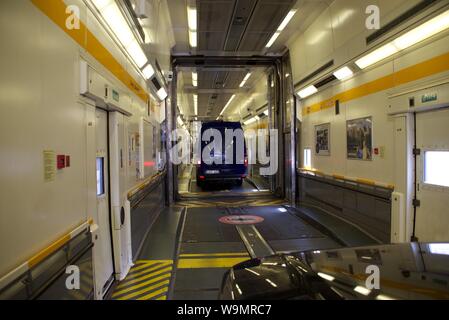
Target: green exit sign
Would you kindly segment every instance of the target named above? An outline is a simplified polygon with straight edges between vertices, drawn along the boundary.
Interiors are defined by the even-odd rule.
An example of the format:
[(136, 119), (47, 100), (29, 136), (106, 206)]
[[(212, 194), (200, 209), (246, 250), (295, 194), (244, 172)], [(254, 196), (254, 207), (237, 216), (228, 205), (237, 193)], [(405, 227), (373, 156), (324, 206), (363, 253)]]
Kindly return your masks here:
[(112, 96), (113, 100), (116, 100), (114, 101), (119, 102), (119, 100), (120, 96), (118, 92), (114, 90), (112, 90)]
[(438, 97), (436, 93), (432, 93), (434, 94), (424, 94), (422, 97), (422, 103), (425, 103), (435, 101), (439, 98)]

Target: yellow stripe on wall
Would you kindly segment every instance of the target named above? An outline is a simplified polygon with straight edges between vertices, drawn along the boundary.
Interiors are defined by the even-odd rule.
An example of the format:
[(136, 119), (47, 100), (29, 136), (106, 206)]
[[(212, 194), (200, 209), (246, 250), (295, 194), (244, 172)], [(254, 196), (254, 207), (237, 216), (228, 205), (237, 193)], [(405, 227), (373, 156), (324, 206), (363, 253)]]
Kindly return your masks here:
[(337, 99), (342, 103), (357, 99), (369, 95), (389, 89), (436, 74), (449, 70), (449, 53), (447, 53), (431, 59), (415, 65), (393, 73), (389, 75), (367, 83), (360, 86), (343, 92), (336, 95), (331, 98), (309, 106), (303, 107), (302, 112), (304, 116), (334, 107)]
[(114, 57), (101, 43), (87, 27), (80, 20), (80, 28), (71, 30), (66, 28), (66, 20), (68, 16), (65, 11), (67, 7), (63, 0), (31, 0), (31, 2), (47, 16), (68, 35), (106, 68), (128, 88), (147, 104), (149, 97), (149, 95), (133, 78)]

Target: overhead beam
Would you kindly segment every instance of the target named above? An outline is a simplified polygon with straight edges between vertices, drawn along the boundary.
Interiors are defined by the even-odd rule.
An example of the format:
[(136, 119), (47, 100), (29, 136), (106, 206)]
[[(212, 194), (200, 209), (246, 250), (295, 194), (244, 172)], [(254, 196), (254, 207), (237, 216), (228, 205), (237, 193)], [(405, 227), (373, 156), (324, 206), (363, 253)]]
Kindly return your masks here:
[(185, 86), (183, 91), (187, 94), (246, 94), (249, 92), (249, 88), (245, 88), (231, 89), (224, 89), (226, 88), (220, 89), (199, 89), (195, 87), (187, 86)]

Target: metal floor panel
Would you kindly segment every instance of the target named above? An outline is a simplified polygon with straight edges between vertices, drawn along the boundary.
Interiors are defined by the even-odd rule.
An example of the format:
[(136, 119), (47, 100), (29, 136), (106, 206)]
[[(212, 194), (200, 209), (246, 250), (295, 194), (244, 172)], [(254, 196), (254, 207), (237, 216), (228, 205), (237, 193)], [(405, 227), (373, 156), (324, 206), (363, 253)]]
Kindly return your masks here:
[(181, 217), (182, 209), (180, 208), (166, 208), (159, 216), (145, 239), (141, 250), (138, 256), (138, 260), (165, 259), (173, 259), (177, 239), (176, 239), (179, 222)]
[(283, 240), (292, 239), (309, 238), (322, 237), (323, 235), (317, 230), (302, 220), (286, 212), (279, 211), (280, 207), (270, 206), (271, 207), (245, 208), (247, 213), (248, 214), (260, 216), (264, 218), (263, 222), (256, 225), (258, 230), (264, 239), (268, 241), (275, 240)]
[(233, 225), (222, 224), (217, 220), (221, 217), (226, 215), (226, 211), (215, 208), (190, 208), (187, 212), (182, 241), (183, 242), (239, 242), (240, 238), (238, 233)]
[(342, 246), (329, 238), (322, 237), (324, 238), (295, 239), (281, 240), (277, 240), (269, 241), (270, 246), (277, 252), (307, 251), (308, 250), (319, 250), (340, 248)]
[(214, 243), (209, 242), (187, 243), (182, 243), (180, 254), (186, 254), (190, 253), (194, 254), (201, 253), (247, 253), (246, 249), (243, 243), (239, 239), (239, 242), (212, 242)]
[[(308, 250), (316, 250), (336, 248), (342, 246), (318, 227), (296, 215), (280, 205), (269, 203), (274, 199), (259, 199), (255, 201), (266, 201), (260, 206), (256, 206), (254, 202), (248, 201), (241, 203), (241, 199), (231, 199), (217, 203), (212, 200), (202, 201), (205, 206), (193, 207), (187, 206), (180, 234), (177, 243), (178, 247), (174, 259), (173, 281), (170, 286), (170, 290), (167, 297), (173, 299), (201, 300), (206, 299), (217, 299), (224, 273), (233, 266), (251, 258), (248, 251), (247, 245), (257, 247), (255, 242), (247, 241), (246, 246), (243, 240), (251, 238), (253, 233), (259, 235), (260, 243), (264, 243), (275, 252), (286, 252)], [(261, 216), (265, 220), (255, 224), (238, 227), (237, 225), (220, 223), (219, 218), (230, 215), (237, 216), (252, 215)], [(161, 229), (155, 225), (155, 234), (148, 237), (158, 246), (164, 247), (162, 235), (163, 230), (167, 230), (169, 223), (161, 221)], [(248, 231), (242, 235), (238, 233), (239, 228)], [(183, 202), (192, 204), (194, 200)], [(258, 247), (260, 253), (264, 248)]]
[(175, 286), (175, 298), (177, 292), (184, 291), (207, 290), (219, 290), (221, 284), (221, 280), (224, 274), (228, 269), (226, 268), (216, 268), (212, 269), (208, 269), (206, 273), (204, 269), (181, 269), (177, 271), (177, 280)]
[(206, 196), (210, 193), (226, 193), (230, 192), (239, 193), (246, 193), (257, 192), (258, 190), (257, 188), (246, 180), (244, 180), (242, 186), (238, 186), (232, 182), (215, 184), (211, 184), (203, 189), (197, 186), (196, 182), (196, 178), (192, 178), (190, 182), (190, 192), (194, 193), (198, 193)]

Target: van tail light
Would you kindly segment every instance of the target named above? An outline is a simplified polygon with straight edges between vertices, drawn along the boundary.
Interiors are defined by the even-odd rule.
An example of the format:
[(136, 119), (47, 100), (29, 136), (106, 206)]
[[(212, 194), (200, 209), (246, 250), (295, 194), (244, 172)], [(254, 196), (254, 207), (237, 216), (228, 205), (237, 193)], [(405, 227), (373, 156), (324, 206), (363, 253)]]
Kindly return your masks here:
[(200, 181), (201, 180), (205, 180), (205, 176), (199, 176)]
[(201, 165), (201, 160), (198, 160), (197, 163), (199, 165)]
[(249, 158), (245, 157), (244, 162), (245, 167), (248, 167), (248, 159)]

